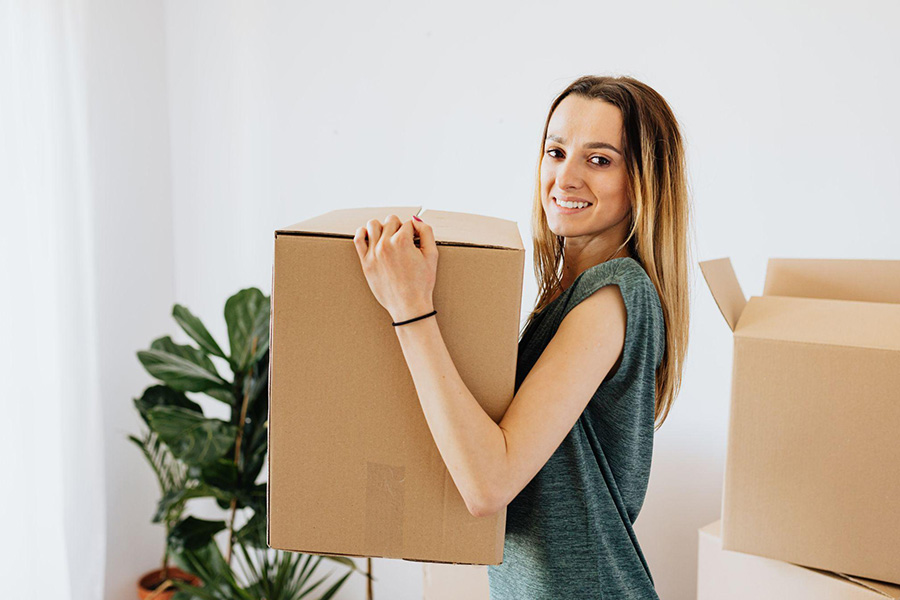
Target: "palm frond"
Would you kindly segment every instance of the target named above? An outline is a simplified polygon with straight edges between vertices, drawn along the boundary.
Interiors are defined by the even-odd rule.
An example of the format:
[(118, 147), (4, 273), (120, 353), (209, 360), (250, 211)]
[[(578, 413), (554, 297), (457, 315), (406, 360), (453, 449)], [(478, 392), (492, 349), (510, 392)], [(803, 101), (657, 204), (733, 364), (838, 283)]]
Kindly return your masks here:
[(188, 480), (187, 467), (184, 463), (174, 456), (166, 444), (159, 438), (155, 432), (149, 430), (145, 432), (143, 439), (130, 435), (128, 436), (141, 450), (153, 470), (163, 495), (170, 491), (185, 488)]

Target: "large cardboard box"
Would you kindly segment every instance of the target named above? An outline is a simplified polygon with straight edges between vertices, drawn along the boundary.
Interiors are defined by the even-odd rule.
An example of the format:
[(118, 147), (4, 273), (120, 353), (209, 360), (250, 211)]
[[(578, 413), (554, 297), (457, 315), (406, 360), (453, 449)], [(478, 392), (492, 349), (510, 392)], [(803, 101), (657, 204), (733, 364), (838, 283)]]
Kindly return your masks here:
[(900, 583), (900, 330), (900, 261), (864, 260), (769, 259), (763, 295), (745, 299), (728, 257), (699, 263), (720, 310), (734, 333), (731, 405), (723, 496), (722, 547), (807, 566)]
[(433, 300), (441, 333), (462, 379), (493, 420), (499, 422), (513, 397), (525, 254), (516, 222), (492, 217), (403, 206), (335, 210), (275, 232), (270, 343), (268, 458), (268, 546), (307, 553), (485, 565), (502, 562), (506, 511), (478, 519), (470, 514), (434, 442), (388, 312), (375, 299), (365, 279), (352, 239), (357, 229), (373, 218), (383, 221), (392, 213), (404, 221), (417, 214), (433, 228), (440, 255)]
[(878, 581), (811, 568), (759, 556), (723, 549), (721, 534), (721, 521), (716, 521), (698, 529), (698, 600), (752, 600), (775, 599), (808, 600), (873, 600), (900, 599), (900, 586)]

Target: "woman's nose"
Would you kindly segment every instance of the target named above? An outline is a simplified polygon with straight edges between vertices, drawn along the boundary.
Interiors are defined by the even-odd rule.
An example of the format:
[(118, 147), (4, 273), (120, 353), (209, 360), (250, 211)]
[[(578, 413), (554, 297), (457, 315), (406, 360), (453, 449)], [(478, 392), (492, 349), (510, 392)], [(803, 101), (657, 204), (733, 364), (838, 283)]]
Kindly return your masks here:
[(579, 166), (570, 160), (565, 160), (558, 166), (556, 173), (556, 183), (561, 188), (569, 188), (578, 187), (582, 180)]

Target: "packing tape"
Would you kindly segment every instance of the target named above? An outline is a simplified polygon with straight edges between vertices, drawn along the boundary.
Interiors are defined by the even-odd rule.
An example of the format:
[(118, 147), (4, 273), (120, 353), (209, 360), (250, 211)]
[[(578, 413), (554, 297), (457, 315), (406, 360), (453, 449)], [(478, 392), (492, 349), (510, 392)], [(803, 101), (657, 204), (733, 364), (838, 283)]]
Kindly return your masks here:
[(402, 558), (405, 491), (405, 467), (397, 467), (381, 463), (367, 461), (366, 508), (365, 530), (366, 544), (374, 556)]

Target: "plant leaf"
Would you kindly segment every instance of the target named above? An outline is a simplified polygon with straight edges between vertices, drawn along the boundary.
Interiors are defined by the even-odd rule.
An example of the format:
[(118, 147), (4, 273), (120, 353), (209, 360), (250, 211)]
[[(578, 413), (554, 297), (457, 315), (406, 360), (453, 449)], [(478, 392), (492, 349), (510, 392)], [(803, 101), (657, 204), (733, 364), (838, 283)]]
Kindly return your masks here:
[[(296, 598), (302, 598), (307, 595), (311, 593), (317, 587), (325, 581), (331, 574), (330, 572), (322, 577), (317, 581), (309, 587), (302, 591)], [(313, 566), (308, 576), (311, 577), (318, 563), (318, 560)]]
[(234, 406), (237, 402), (233, 393), (230, 389), (215, 387), (204, 390), (204, 393), (216, 399), (221, 401), (230, 406)]
[(196, 549), (172, 549), (173, 562), (185, 571), (193, 574), (200, 578), (207, 589), (215, 588), (217, 584), (231, 575), (231, 571), (220, 551), (214, 539), (210, 537), (210, 541), (206, 546)]
[(352, 571), (349, 571), (330, 588), (321, 596), (320, 600), (330, 600), (337, 592), (347, 579), (352, 573)]
[(146, 433), (142, 440), (130, 434), (127, 438), (136, 444), (140, 449), (156, 475), (161, 491), (164, 495), (171, 491), (184, 488), (187, 481), (187, 468), (185, 464), (174, 456), (166, 444), (161, 441), (156, 433), (151, 430)]
[(225, 316), (229, 337), (232, 369), (236, 372), (242, 372), (265, 354), (269, 346), (269, 328), (270, 306), (269, 298), (256, 288), (247, 288), (236, 293), (226, 301)]
[(192, 411), (179, 407), (161, 406), (149, 410), (149, 420), (150, 426), (170, 449), (174, 455), (190, 466), (202, 466), (213, 463), (224, 456), (234, 445), (237, 431), (236, 427), (221, 420), (206, 418)]
[(190, 337), (198, 343), (198, 345), (208, 353), (227, 359), (227, 357), (215, 340), (200, 320), (190, 312), (190, 310), (180, 304), (176, 304), (173, 309), (172, 315), (175, 320)]
[(248, 488), (236, 489), (236, 495), (238, 499), (238, 508), (249, 507), (258, 507), (265, 502), (266, 496), (266, 491), (267, 483), (263, 482), (258, 484), (253, 485)]
[(137, 356), (149, 373), (176, 391), (204, 391), (211, 388), (229, 388), (228, 382), (221, 378), (210, 358), (203, 351), (188, 345), (175, 344), (168, 335), (153, 341), (149, 350), (138, 351)]
[(267, 431), (265, 425), (268, 414), (268, 351), (257, 363), (252, 370), (251, 379), (249, 386), (247, 417), (244, 427), (244, 435), (241, 449), (243, 479), (256, 482), (263, 467), (268, 446)]
[(171, 510), (175, 508), (192, 498), (208, 497), (223, 498), (230, 499), (230, 495), (221, 490), (202, 483), (193, 487), (176, 490), (171, 490), (165, 493), (159, 501), (157, 507), (157, 511), (152, 520), (152, 522), (156, 523), (164, 521)]
[(266, 517), (264, 512), (260, 511), (255, 511), (253, 515), (244, 526), (239, 529), (236, 534), (236, 539), (242, 543), (250, 546), (264, 550), (268, 548), (266, 530)]
[(233, 493), (238, 487), (239, 479), (237, 467), (232, 459), (226, 457), (202, 466), (192, 466), (188, 468), (188, 475), (192, 478), (197, 479), (220, 490)]
[(167, 386), (161, 385), (153, 385), (144, 390), (141, 398), (135, 398), (134, 403), (141, 415), (144, 421), (149, 425), (148, 414), (149, 410), (158, 406), (178, 406), (198, 413), (202, 415), (202, 409), (198, 404), (188, 399), (186, 395)]
[[(190, 516), (174, 526), (170, 532), (168, 540), (171, 548), (176, 552), (195, 551), (215, 543), (213, 536), (226, 527), (225, 521), (207, 521)], [(204, 561), (205, 566), (211, 566), (208, 561)]]
[(152, 342), (150, 348), (156, 350), (160, 350), (186, 359), (214, 374), (218, 377), (218, 373), (213, 362), (205, 352), (192, 346), (184, 344), (177, 344), (172, 340), (170, 336), (164, 336), (157, 339)]
[[(244, 453), (244, 479), (254, 481), (258, 478), (263, 466), (267, 451), (267, 438), (265, 429), (256, 424), (256, 426), (249, 437), (244, 437), (246, 446), (242, 446), (242, 453)], [(247, 435), (245, 428), (245, 436)]]

